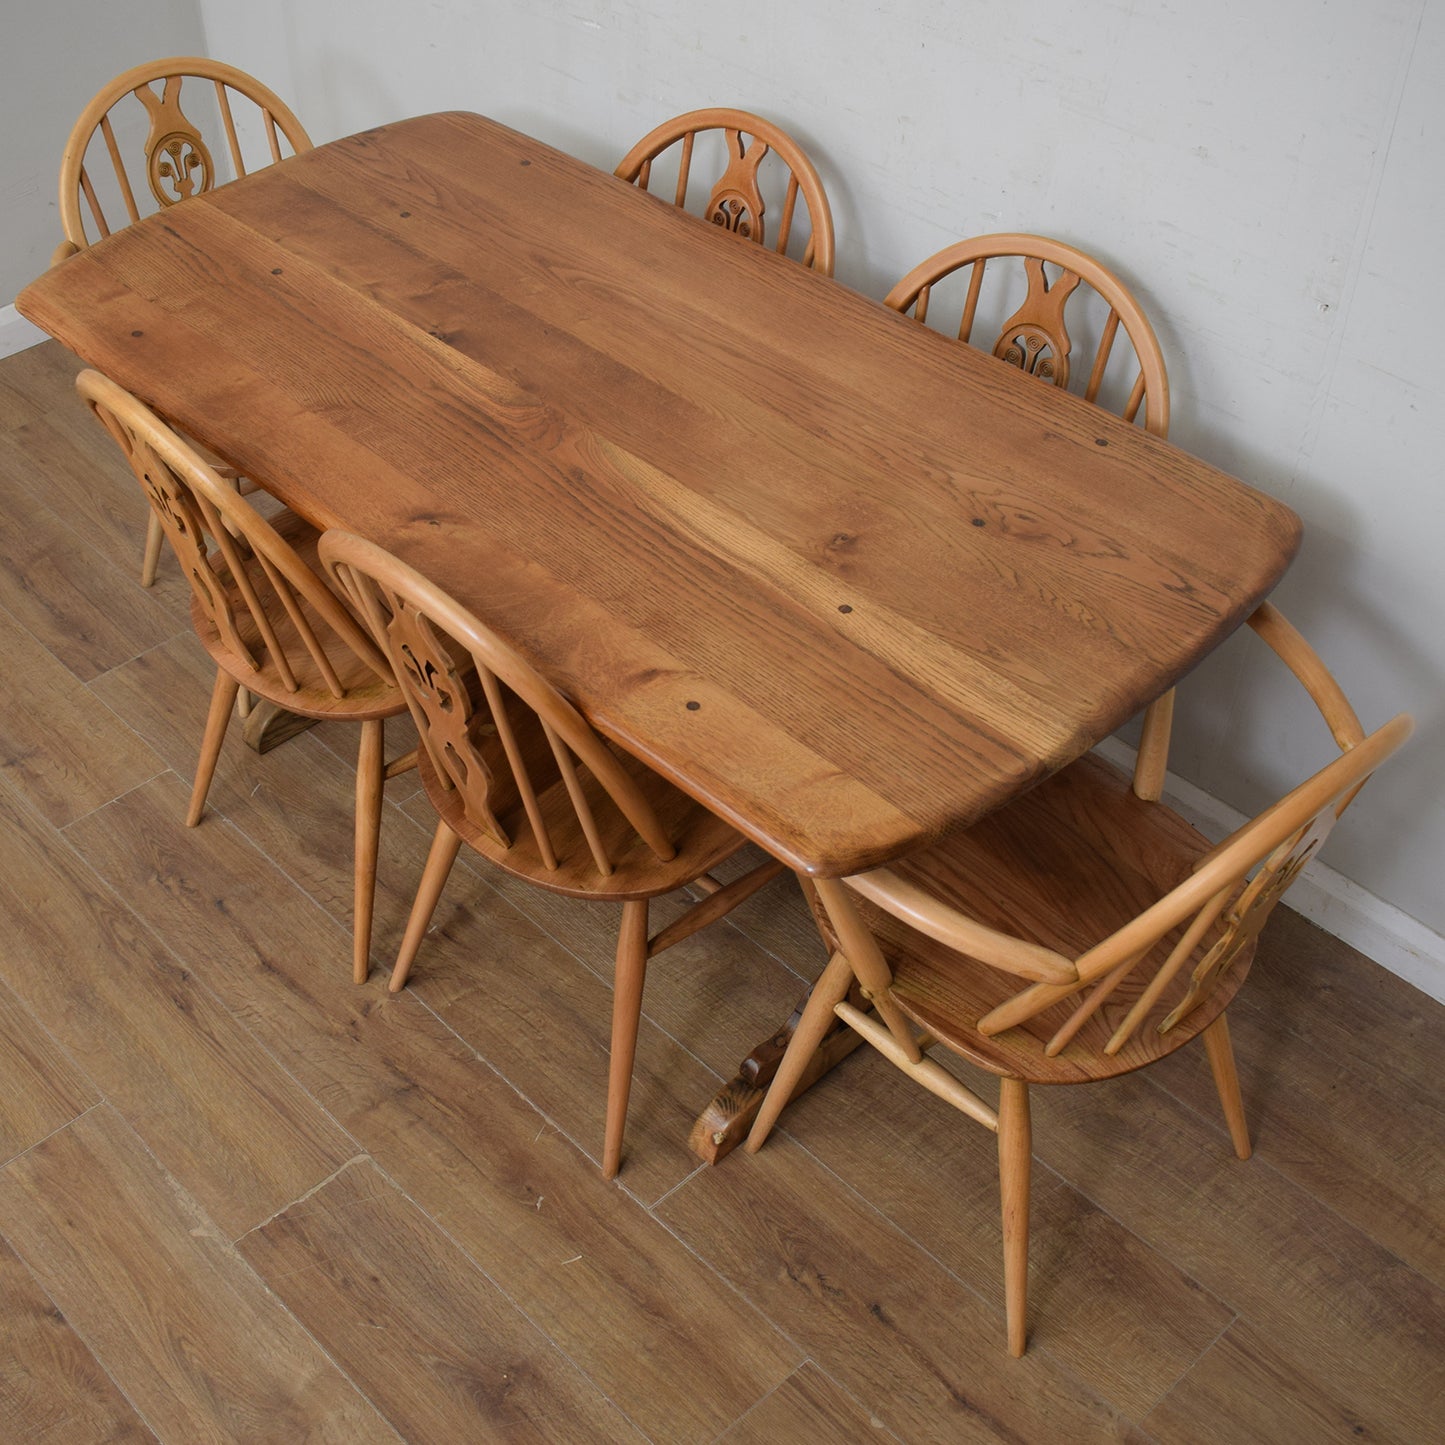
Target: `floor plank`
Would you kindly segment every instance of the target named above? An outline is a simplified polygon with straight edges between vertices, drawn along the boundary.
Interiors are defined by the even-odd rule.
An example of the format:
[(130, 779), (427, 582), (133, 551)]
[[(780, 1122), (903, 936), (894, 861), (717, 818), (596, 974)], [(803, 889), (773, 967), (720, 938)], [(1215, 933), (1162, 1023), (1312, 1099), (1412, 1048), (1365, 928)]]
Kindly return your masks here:
[[(0, 984), (0, 1057), (4, 1058), (4, 1086), (0, 1090), (0, 1164), (20, 1153), (86, 1111), (101, 1099), (96, 1089), (7, 986)], [(0, 959), (0, 977), (4, 976), (6, 962), (13, 946), (8, 943)]]
[(13, 439), (0, 435), (0, 503), (8, 513), (6, 527), (0, 530), (0, 602), (77, 677), (87, 681), (190, 626), (187, 619), (166, 613), (138, 584), (133, 569), (125, 573), (86, 544), (34, 483), (31, 459)]
[(4, 1346), (0, 1353), (0, 1439), (30, 1445), (112, 1445), (156, 1439), (12, 1250), (0, 1243), (0, 1319), (4, 1319)]
[(189, 589), (173, 559), (163, 558), (154, 587), (142, 590), (138, 582), (149, 508), (142, 491), (114, 442), (91, 416), (70, 387), (57, 407), (9, 432), (6, 445), (22, 454), (32, 476), (43, 476), (45, 500), (87, 546), (105, 560), (149, 606), (179, 629), (189, 624)]
[(1425, 1437), (1394, 1434), (1367, 1423), (1329, 1376), (1305, 1371), (1298, 1362), (1288, 1362), (1247, 1322), (1235, 1324), (1144, 1421), (1144, 1427), (1160, 1445), (1217, 1445), (1221, 1441), (1267, 1441), (1274, 1445), (1322, 1445), (1326, 1442), (1407, 1442)]
[[(166, 1166), (232, 1238), (250, 1228), (329, 1175), (356, 1152), (349, 1139), (226, 1009), (190, 975), (57, 835), (0, 783), (0, 922), (9, 938), (0, 973), (33, 1013), (59, 1039)], [(53, 966), (57, 954), (69, 961), (64, 969)]]
[[(1445, 1287), (1445, 1232), (1440, 1225), (1445, 1195), (1445, 1097), (1438, 1086), (1440, 1058), (1445, 1057), (1445, 1011), (1413, 1007), (1385, 1009), (1380, 1004), (1401, 983), (1378, 968), (1346, 974), (1376, 987), (1337, 985), (1301, 1030), (1298, 1000), (1318, 996), (1314, 974), (1300, 967), (1299, 929), (1286, 924), (1266, 935), (1248, 985), (1230, 1011), (1231, 1031), (1251, 1133), (1274, 1167), (1437, 1284)], [(1207, 1068), (1187, 1050), (1151, 1072), (1151, 1078), (1194, 1108), (1207, 1121), (1219, 1121), (1219, 1109)], [(1324, 961), (1333, 950), (1318, 947), (1311, 956), (1325, 978), (1330, 972)], [(1353, 1066), (1345, 1073), (1341, 1060), (1354, 1054)]]
[(818, 1370), (810, 1361), (806, 1363), (776, 1390), (726, 1432), (717, 1445), (776, 1445), (782, 1441), (827, 1440), (832, 1445), (860, 1445), (864, 1442), (877, 1442), (882, 1445), (899, 1438)]
[(11, 1244), (160, 1438), (191, 1442), (305, 1438), (348, 1442), (394, 1440), (395, 1436), (254, 1275), (206, 1216), (171, 1182), (116, 1112), (102, 1106), (0, 1170), (0, 1208)]
[(511, 1442), (642, 1441), (643, 1437), (465, 1256), (368, 1163), (349, 1168), (239, 1242), (248, 1261), (407, 1440), (436, 1441), (494, 1438)]
[(758, 1156), (734, 1156), (718, 1169), (700, 1174), (667, 1198), (658, 1211), (685, 1241), (804, 1348), (810, 1358), (905, 1440), (1099, 1440), (1124, 1438), (1131, 1429), (1119, 1412), (1040, 1347), (1013, 1361), (1003, 1350), (1003, 1316), (850, 1191), (839, 1190), (823, 1167), (781, 1134)]
[[(503, 1290), (528, 1300), (528, 1313), (643, 1431), (674, 1440), (709, 1440), (788, 1374), (802, 1358), (752, 1307), (741, 1301), (623, 1190), (607, 1185), (584, 1157), (413, 995), (386, 996), (379, 979), (360, 989), (329, 958), (345, 958), (345, 933), (228, 826), (203, 826), (182, 840), (171, 825), (180, 786), (168, 775), (71, 829), (86, 856), (148, 920), (164, 920), (182, 961), (199, 973), (410, 1197), (453, 1236)], [(551, 1046), (571, 1047), (560, 1033)]]
[(5, 609), (0, 606), (0, 653), (6, 657), (9, 685), (0, 690), (0, 771), (51, 823), (61, 827), (161, 772), (161, 760), (137, 737), (98, 707), (82, 683)]
[(1282, 1359), (1305, 1375), (1323, 1374), (1374, 1430), (1408, 1439), (1428, 1439), (1438, 1427), (1438, 1403), (1445, 1395), (1445, 1293), (1272, 1167), (1268, 1142), (1263, 1140), (1250, 1162), (1237, 1161), (1217, 1127), (1178, 1107), (1145, 1075), (1133, 1075), (1085, 1089), (1035, 1090), (1034, 1152), (1123, 1225), (1167, 1257), (1276, 1344)]
[[(1229, 1307), (1036, 1160), (1031, 1186), (1030, 1291), (1031, 1348), (1047, 1349), (1139, 1418), (1153, 1407), (1235, 1318)], [(866, 1048), (845, 1061), (783, 1115), (780, 1127), (920, 1245), (958, 1274), (1001, 1312), (1003, 1304), (1002, 1251), (996, 1137), (914, 1084)], [(994, 1080), (960, 1066), (957, 1072), (986, 1098), (997, 1100)]]

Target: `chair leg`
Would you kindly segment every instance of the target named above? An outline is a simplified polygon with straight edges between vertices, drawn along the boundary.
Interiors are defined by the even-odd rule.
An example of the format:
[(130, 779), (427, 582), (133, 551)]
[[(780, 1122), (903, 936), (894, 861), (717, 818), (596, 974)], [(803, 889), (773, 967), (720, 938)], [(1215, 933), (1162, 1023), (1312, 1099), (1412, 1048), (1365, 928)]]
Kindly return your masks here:
[(439, 821), (414, 901), (403, 940), (388, 987), (391, 993), (398, 992), (404, 986), (443, 889), (463, 841), (445, 821)]
[(239, 685), (237, 681), (222, 669), (218, 668), (196, 770), (186, 823), (190, 827), (196, 826), (201, 818)]
[(1252, 1150), (1229, 1032), (1225, 1014), (1221, 1013), (1202, 1033), (1216, 1088), (1225, 1116), (1237, 1157), (1245, 1161), (1251, 1156)]
[(161, 521), (154, 511), (149, 512), (140, 582), (142, 586), (148, 588), (152, 586), (156, 578), (159, 561), (164, 541), (164, 534)]
[(648, 900), (624, 901), (616, 955), (611, 1046), (602, 1169), (605, 1179), (615, 1178), (620, 1168), (621, 1152), (635, 1056), (648, 952)]
[(757, 1114), (745, 1145), (748, 1153), (756, 1153), (765, 1141), (782, 1110), (790, 1100), (804, 1072), (834, 1020), (834, 1008), (846, 995), (854, 975), (844, 955), (836, 952), (810, 992), (800, 1019)]
[(356, 984), (364, 983), (368, 975), (381, 819), (385, 765), (384, 754), (384, 721), (375, 719), (362, 722), (356, 775), (353, 948), (353, 973)]
[(1031, 1150), (1031, 1133), (1028, 1085), (1020, 1079), (1001, 1078), (998, 1138), (1008, 1347), (1011, 1357), (1019, 1358), (1025, 1352)]

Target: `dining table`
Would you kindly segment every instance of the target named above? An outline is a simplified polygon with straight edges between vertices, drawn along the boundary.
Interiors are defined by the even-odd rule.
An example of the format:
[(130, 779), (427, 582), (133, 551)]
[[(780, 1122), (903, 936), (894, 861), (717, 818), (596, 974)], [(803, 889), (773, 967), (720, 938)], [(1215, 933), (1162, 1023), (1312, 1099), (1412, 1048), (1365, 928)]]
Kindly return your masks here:
[[(1290, 508), (1150, 433), (538, 140), (478, 114), (444, 113), (401, 120), (326, 144), (140, 220), (47, 271), (17, 297), (18, 311), (316, 525), (360, 532), (430, 576), (523, 653), (609, 738), (718, 814), (804, 879), (849, 875), (899, 858), (984, 815), (1082, 754), (1162, 694), (1234, 632), (1283, 575), (1300, 540)], [(699, 1137), (731, 1144), (736, 1132), (713, 1110)], [(728, 1100), (767, 1084), (754, 1062)]]

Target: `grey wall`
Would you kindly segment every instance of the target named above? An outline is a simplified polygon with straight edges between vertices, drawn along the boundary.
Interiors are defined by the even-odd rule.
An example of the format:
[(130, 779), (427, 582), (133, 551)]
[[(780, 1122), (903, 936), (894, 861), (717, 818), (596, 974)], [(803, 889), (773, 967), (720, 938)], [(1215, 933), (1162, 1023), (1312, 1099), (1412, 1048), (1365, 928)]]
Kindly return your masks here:
[(12, 302), (16, 293), (45, 267), (61, 236), (56, 198), (59, 163), (68, 133), (85, 104), (115, 74), (149, 58), (177, 54), (204, 53), (202, 18), (197, 0), (0, 0), (0, 134), (6, 138), (0, 148), (0, 306)]

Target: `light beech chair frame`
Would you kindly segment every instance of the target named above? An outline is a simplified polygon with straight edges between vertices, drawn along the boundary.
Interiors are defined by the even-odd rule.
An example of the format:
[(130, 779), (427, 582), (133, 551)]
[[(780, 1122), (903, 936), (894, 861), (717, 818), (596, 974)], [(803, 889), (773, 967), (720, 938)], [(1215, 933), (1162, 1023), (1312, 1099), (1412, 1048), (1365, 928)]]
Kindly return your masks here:
[(193, 623), (217, 670), (186, 820), (187, 827), (199, 824), (234, 705), (240, 689), (308, 718), (357, 721), (361, 729), (356, 779), (353, 977), (364, 981), (368, 968), (384, 781), (415, 765), (415, 753), (384, 761), (384, 720), (406, 709), (385, 657), (302, 553), (315, 553), (317, 531), (287, 511), (265, 520), (191, 447), (134, 397), (99, 373), (88, 369), (77, 376), (77, 391), (122, 450), (191, 585)]
[[(770, 859), (723, 886), (709, 873), (745, 845), (740, 834), (602, 739), (575, 708), (513, 648), (436, 585), (377, 545), (344, 531), (330, 531), (321, 539), (322, 560), (389, 660), (420, 733), (419, 769), (439, 822), (389, 986), (403, 988), (463, 841), (499, 868), (538, 886), (572, 897), (620, 901), (622, 908), (616, 956), (610, 1062), (602, 1168), (609, 1179), (620, 1166), (647, 961), (720, 918), (785, 869)], [(649, 900), (694, 884), (705, 895), (676, 920), (649, 936)]]
[[(1089, 367), (1083, 394), (1088, 401), (1097, 403), (1122, 325), (1139, 370), (1122, 411), (1125, 420), (1135, 421), (1143, 407), (1143, 427), (1157, 436), (1168, 436), (1169, 390), (1163, 354), (1147, 315), (1124, 283), (1104, 265), (1078, 248), (1046, 237), (1022, 233), (996, 233), (954, 243), (915, 266), (886, 294), (885, 305), (925, 323), (933, 289), (940, 281), (967, 267), (972, 268), (956, 336), (970, 344), (988, 262), (1012, 257), (1023, 261), (1029, 289), (1022, 303), (1004, 323), (992, 345), (984, 344), (998, 359), (1067, 390), (1072, 372), (1072, 342), (1065, 319), (1066, 309), (1085, 284), (1097, 292), (1110, 307)], [(1050, 283), (1044, 265), (1058, 266), (1061, 274)]]
[[(282, 140), (297, 154), (312, 148), (303, 125), (283, 100), (258, 80), (235, 67), (198, 56), (178, 56), (143, 63), (114, 78), (89, 102), (75, 123), (62, 156), (59, 195), (61, 223), (68, 255), (112, 234), (112, 226), (104, 211), (85, 161), (95, 138), (100, 135), (120, 191), (128, 225), (142, 217), (140, 195), (148, 195), (156, 208), (164, 208), (213, 188), (218, 182), (216, 162), (201, 127), (183, 110), (186, 80), (203, 81), (208, 104), (213, 99), (218, 111), (234, 180), (246, 176), (247, 170), (234, 118), (232, 95), (242, 96), (260, 110), (271, 163), (283, 159)], [(150, 123), (137, 176), (122, 154), (112, 121), (115, 109), (132, 97), (145, 108)], [(97, 234), (92, 238), (87, 229), (86, 212)]]
[[(1341, 755), (1214, 847), (1162, 804), (1129, 805), (1143, 833), (1131, 841), (1132, 858), (1177, 852), (1182, 880), (1132, 918), (1072, 955), (1038, 941), (1058, 928), (1054, 920), (1019, 917), (1010, 930), (986, 923), (939, 891), (939, 879), (960, 876), (963, 854), (958, 839), (896, 866), (816, 884), (839, 939), (756, 1120), (746, 1147), (756, 1152), (797, 1088), (810, 1059), (836, 1016), (914, 1080), (998, 1135), (1008, 1348), (1016, 1358), (1025, 1351), (1030, 1145), (1029, 1085), (1092, 1082), (1148, 1065), (1201, 1034), (1236, 1154), (1246, 1160), (1252, 1152), (1224, 1010), (1247, 974), (1259, 933), (1274, 907), (1372, 772), (1409, 737), (1414, 723), (1403, 713), (1367, 736), (1342, 691), (1312, 649), (1272, 604), (1265, 603), (1248, 621), (1305, 687), (1330, 729)], [(926, 1053), (938, 1043), (1001, 1078), (997, 1110)], [(1078, 892), (1051, 900), (1061, 915), (1104, 916), (1098, 899)], [(1102, 850), (1111, 823), (1101, 808), (1088, 825)], [(1071, 767), (1119, 777), (1101, 761), (1087, 757)], [(1024, 873), (1037, 864), (1028, 857), (998, 865)], [(1047, 821), (1050, 804), (1043, 793), (1031, 803)], [(1101, 862), (1097, 877), (1112, 877), (1113, 858)], [(869, 1014), (847, 998), (856, 987)]]
[(635, 144), (615, 169), (617, 177), (648, 190), (654, 161), (677, 143), (682, 145), (673, 203), (683, 209), (686, 204), (696, 138), (702, 132), (721, 130), (725, 136), (729, 164), (713, 186), (702, 214), (709, 222), (760, 244), (768, 244), (769, 217), (758, 179), (759, 166), (771, 150), (788, 169), (787, 185), (771, 249), (786, 256), (800, 196), (807, 211), (810, 233), (801, 258), (802, 264), (831, 277), (835, 259), (834, 233), (830, 207), (818, 171), (796, 141), (772, 122), (745, 111), (729, 108), (706, 108), (680, 115), (658, 126)]
[[(76, 121), (63, 152), (59, 180), (59, 206), (64, 237), (51, 258), (55, 265), (113, 232), (86, 161), (98, 136), (103, 142), (102, 156), (109, 161), (126, 215), (122, 226), (141, 219), (143, 196), (151, 202), (149, 209), (166, 208), (218, 184), (217, 164), (203, 131), (182, 106), (193, 94), (184, 86), (187, 79), (202, 83), (205, 102), (216, 107), (234, 180), (248, 174), (234, 114), (233, 94), (258, 108), (271, 163), (283, 159), (282, 139), (294, 154), (311, 149), (309, 136), (291, 109), (269, 87), (237, 68), (202, 57), (182, 56), (149, 61), (118, 75), (91, 100)], [(111, 117), (131, 98), (146, 110), (150, 127), (140, 155), (126, 162)], [(152, 586), (162, 548), (162, 532), (154, 515), (148, 525), (141, 574), (142, 586)], [(222, 464), (217, 469), (234, 479), (235, 473)]]
[[(971, 267), (956, 337), (969, 345), (989, 261), (1015, 259), (1023, 261), (1028, 290), (1022, 303), (1004, 322), (992, 344), (982, 343), (995, 357), (1050, 384), (1069, 389), (1072, 343), (1066, 322), (1066, 309), (1087, 285), (1109, 306), (1090, 365), (1083, 397), (1097, 404), (1122, 326), (1138, 369), (1121, 414), (1134, 423), (1143, 408), (1143, 429), (1166, 438), (1169, 424), (1169, 389), (1162, 349), (1144, 310), (1120, 278), (1089, 254), (1051, 238), (1024, 233), (998, 233), (956, 242), (916, 265), (886, 294), (885, 305), (926, 324), (934, 286), (958, 272)], [(1158, 800), (1166, 770), (1175, 694), (1170, 689), (1145, 711), (1139, 753), (1141, 797)], [(1059, 267), (1059, 276), (1051, 284), (1044, 264)]]

